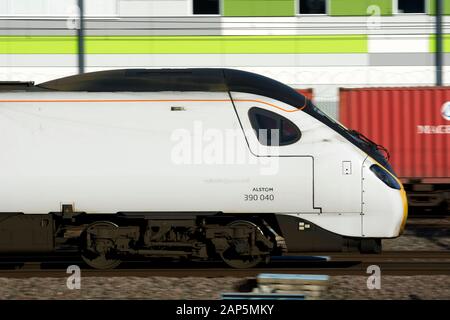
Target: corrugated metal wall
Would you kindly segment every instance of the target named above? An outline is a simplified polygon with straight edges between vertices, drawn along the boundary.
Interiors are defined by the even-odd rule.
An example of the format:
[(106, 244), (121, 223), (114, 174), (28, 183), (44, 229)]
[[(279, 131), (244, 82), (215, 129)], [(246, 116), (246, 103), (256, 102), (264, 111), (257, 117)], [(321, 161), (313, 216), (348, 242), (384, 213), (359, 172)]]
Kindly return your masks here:
[(431, 88), (388, 88), (366, 89), (340, 89), (340, 121), (349, 128), (357, 130), (388, 149), (391, 155), (391, 161), (396, 172), (402, 178), (450, 178), (450, 87)]

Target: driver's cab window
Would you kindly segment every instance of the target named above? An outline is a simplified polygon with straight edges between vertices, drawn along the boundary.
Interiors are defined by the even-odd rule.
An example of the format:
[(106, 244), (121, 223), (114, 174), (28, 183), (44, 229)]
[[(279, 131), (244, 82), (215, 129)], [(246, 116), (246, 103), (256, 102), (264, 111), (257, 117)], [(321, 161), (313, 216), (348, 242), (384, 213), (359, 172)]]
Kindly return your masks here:
[(250, 122), (257, 136), (260, 143), (267, 146), (281, 146), (293, 144), (301, 138), (301, 132), (297, 126), (291, 121), (278, 114), (261, 108), (253, 107), (248, 111)]

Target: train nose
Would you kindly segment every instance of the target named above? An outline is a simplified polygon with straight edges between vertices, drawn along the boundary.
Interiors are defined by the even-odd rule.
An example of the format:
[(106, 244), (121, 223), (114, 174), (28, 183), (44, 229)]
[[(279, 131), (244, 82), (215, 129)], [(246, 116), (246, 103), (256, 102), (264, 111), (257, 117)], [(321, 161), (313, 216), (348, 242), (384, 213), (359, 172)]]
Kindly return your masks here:
[(405, 227), (408, 211), (406, 193), (400, 180), (376, 161), (368, 157), (365, 161), (363, 167), (363, 191), (362, 195), (363, 203), (363, 233), (365, 237), (395, 238), (402, 234)]
[(401, 235), (404, 231), (408, 215), (408, 205), (406, 193), (402, 184), (402, 187), (400, 191), (401, 196), (403, 205), (403, 216), (402, 221), (400, 227), (399, 235)]

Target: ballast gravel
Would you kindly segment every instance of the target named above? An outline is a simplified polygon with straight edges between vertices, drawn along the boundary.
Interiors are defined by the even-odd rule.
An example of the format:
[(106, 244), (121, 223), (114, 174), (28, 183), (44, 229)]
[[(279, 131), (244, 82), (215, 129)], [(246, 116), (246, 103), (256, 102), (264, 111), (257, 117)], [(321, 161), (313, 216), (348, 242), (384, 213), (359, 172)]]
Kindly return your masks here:
[[(383, 251), (450, 251), (450, 219), (442, 219), (440, 220), (430, 221), (424, 220), (420, 221), (414, 220), (407, 224), (405, 231), (400, 237), (393, 239), (387, 239), (382, 241), (383, 245)], [(435, 224), (430, 227), (429, 223)]]
[[(0, 299), (220, 299), (220, 292), (236, 292), (246, 279), (228, 277), (218, 278), (198, 278), (190, 277), (186, 278), (152, 277), (143, 278), (135, 277), (117, 277), (111, 278), (99, 277), (82, 278), (80, 290), (68, 290), (65, 278), (34, 278), (22, 279), (0, 278)], [(368, 289), (366, 276), (332, 276), (327, 289), (319, 299), (450, 299), (450, 276), (382, 276), (380, 289)]]

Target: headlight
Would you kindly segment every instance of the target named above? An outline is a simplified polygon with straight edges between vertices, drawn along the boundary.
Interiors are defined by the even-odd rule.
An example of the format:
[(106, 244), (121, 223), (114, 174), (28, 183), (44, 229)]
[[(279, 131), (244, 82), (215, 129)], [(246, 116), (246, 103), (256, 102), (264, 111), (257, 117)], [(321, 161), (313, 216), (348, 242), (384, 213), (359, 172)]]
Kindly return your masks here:
[(374, 164), (370, 168), (371, 171), (381, 180), (387, 185), (392, 188), (399, 190), (401, 189), (401, 187), (397, 180), (388, 172), (384, 169), (378, 165)]

